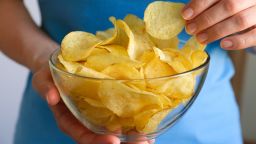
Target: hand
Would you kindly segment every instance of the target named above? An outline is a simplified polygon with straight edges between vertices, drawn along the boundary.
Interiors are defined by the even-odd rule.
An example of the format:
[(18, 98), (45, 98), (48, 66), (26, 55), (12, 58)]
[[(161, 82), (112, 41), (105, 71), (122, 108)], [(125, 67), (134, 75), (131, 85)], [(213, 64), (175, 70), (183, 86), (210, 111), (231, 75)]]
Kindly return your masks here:
[(188, 33), (196, 35), (197, 39), (202, 43), (209, 43), (219, 39), (224, 38), (221, 42), (221, 47), (228, 50), (236, 50), (256, 46), (256, 17), (255, 19), (256, 11), (256, 0), (192, 0), (183, 10), (182, 15), (187, 21), (186, 29)]
[[(59, 127), (62, 131), (68, 135), (78, 143), (81, 144), (120, 144), (120, 140), (116, 137), (111, 135), (99, 135), (92, 132), (81, 124), (71, 113), (60, 99), (59, 93), (53, 82), (50, 71), (48, 65), (49, 64), (47, 64), (37, 71), (35, 73), (33, 77), (33, 85), (36, 89), (43, 97), (47, 102), (53, 113)], [(132, 143), (135, 144), (153, 144), (153, 141), (147, 141), (149, 142), (144, 142)]]
[(72, 138), (78, 143), (85, 144), (109, 142), (114, 142), (119, 143), (119, 139), (115, 137), (111, 136), (105, 136), (97, 135), (93, 133), (86, 128), (80, 123), (75, 118), (60, 100), (60, 97), (58, 91), (55, 86), (52, 80), (52, 79), (48, 65), (45, 65), (33, 75), (33, 85), (48, 103), (52, 111), (60, 129)]

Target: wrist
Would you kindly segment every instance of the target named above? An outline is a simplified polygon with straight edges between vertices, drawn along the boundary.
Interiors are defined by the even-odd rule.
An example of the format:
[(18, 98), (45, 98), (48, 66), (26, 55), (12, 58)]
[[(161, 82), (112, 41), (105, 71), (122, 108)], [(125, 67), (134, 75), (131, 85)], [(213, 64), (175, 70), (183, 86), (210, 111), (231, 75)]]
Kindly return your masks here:
[(33, 72), (35, 72), (39, 70), (43, 66), (46, 64), (48, 64), (49, 59), (52, 52), (60, 46), (57, 43), (53, 42), (49, 44), (48, 45), (43, 47), (44, 48), (40, 48), (40, 51), (38, 51), (34, 54), (30, 60), (31, 65), (30, 70)]

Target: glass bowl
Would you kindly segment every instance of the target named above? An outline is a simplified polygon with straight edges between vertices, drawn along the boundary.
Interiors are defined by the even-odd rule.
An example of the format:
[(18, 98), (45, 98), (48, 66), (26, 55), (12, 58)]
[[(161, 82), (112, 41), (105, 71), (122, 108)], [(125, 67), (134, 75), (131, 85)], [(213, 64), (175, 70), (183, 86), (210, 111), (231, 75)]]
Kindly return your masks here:
[[(208, 70), (210, 59), (209, 54), (206, 61), (200, 66), (189, 71), (174, 75), (156, 78), (127, 80), (121, 80), (105, 79), (85, 77), (66, 72), (60, 65), (57, 57), (60, 52), (60, 48), (51, 55), (49, 62), (50, 68), (54, 82), (58, 89), (61, 97), (65, 104), (74, 116), (86, 127), (95, 133), (100, 134), (114, 135), (120, 138), (121, 141), (126, 142), (131, 142), (149, 140), (155, 138), (175, 124), (186, 112), (191, 106), (197, 97), (204, 83)], [(146, 90), (142, 92), (139, 87), (145, 85)], [(169, 98), (163, 97), (163, 94), (168, 97)]]

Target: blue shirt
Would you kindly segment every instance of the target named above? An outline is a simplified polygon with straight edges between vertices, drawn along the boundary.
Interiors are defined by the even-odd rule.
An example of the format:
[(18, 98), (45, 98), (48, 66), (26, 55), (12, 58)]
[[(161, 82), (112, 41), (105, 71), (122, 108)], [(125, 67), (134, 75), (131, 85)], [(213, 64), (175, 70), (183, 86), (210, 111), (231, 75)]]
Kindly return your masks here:
[[(204, 86), (199, 96), (191, 108), (178, 123), (161, 136), (157, 138), (157, 144), (167, 144), (171, 143), (180, 144), (208, 143), (229, 144), (242, 144), (240, 128), (239, 113), (230, 82), (230, 80), (234, 72), (232, 64), (226, 52), (219, 47), (219, 41), (208, 45), (207, 50), (210, 54), (211, 58), (209, 73)], [(112, 26), (108, 19), (109, 16), (114, 16), (118, 18), (122, 18), (129, 13), (136, 14), (142, 18), (144, 10), (149, 3), (154, 0), (77, 0), (73, 1), (69, 0), (39, 0), (39, 3), (42, 15), (42, 29), (54, 40), (59, 43), (68, 32), (76, 30), (80, 30), (94, 33), (98, 30), (103, 30)], [(73, 144), (73, 141), (59, 130), (49, 109), (45, 101), (44, 102), (31, 86), (31, 76), (30, 74), (21, 106), (20, 113), (16, 128), (15, 139), (15, 144), (59, 144)], [(188, 35), (182, 34), (179, 36), (183, 39), (187, 39)], [(187, 3), (187, 0), (174, 0), (172, 1)]]

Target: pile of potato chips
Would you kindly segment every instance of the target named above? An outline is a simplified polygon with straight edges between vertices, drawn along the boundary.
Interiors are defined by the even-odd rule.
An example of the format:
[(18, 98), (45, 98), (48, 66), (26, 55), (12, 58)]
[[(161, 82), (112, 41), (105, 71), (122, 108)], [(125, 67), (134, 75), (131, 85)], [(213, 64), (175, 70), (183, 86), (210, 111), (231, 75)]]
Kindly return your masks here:
[(75, 104), (83, 116), (89, 121), (95, 125), (104, 127), (111, 131), (123, 131), (121, 132), (136, 131), (146, 133), (154, 132), (162, 120), (176, 107), (183, 102), (190, 99), (194, 92), (196, 73), (190, 73), (180, 76), (172, 77), (170, 76), (187, 71), (199, 66), (205, 62), (208, 56), (204, 50), (205, 46), (198, 43), (192, 36), (180, 50), (178, 46), (180, 42), (177, 36), (184, 28), (185, 23), (180, 13), (185, 4), (159, 1), (155, 1), (147, 6), (143, 20), (132, 14), (128, 14), (123, 20), (112, 17), (108, 18), (113, 23), (113, 27), (103, 31), (98, 31), (95, 35), (90, 33), (78, 31), (72, 32), (65, 36), (61, 45), (61, 53), (57, 58), (67, 72), (85, 77), (63, 77), (62, 87)]

